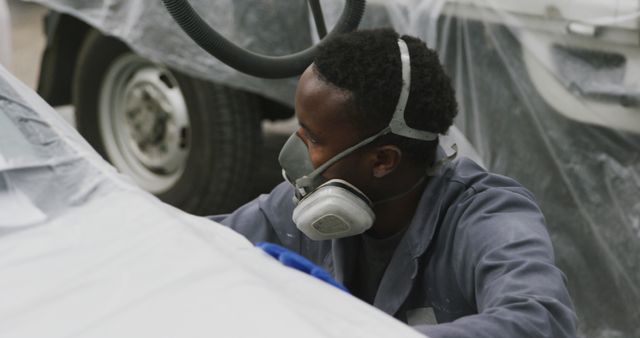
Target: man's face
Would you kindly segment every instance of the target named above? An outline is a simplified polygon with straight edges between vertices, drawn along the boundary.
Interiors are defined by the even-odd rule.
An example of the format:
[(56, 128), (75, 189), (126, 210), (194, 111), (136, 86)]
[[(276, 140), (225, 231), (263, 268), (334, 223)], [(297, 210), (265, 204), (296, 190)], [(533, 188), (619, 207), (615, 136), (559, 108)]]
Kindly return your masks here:
[[(320, 79), (311, 65), (301, 76), (297, 89), (295, 99), (295, 110), (300, 126), (297, 133), (307, 146), (314, 168), (318, 167), (342, 151), (354, 145), (363, 139), (360, 132), (349, 117), (349, 109), (353, 109), (349, 102), (350, 94), (335, 87)], [(366, 193), (366, 186), (371, 174), (370, 162), (364, 149), (360, 149), (337, 162), (324, 172), (323, 176), (328, 179), (338, 178), (346, 180)]]

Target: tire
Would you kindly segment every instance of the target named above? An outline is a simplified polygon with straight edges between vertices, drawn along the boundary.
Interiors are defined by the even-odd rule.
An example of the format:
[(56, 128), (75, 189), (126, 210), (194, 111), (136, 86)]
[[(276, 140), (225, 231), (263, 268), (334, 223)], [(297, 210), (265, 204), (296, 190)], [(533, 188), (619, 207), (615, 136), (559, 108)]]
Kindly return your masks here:
[(164, 201), (191, 213), (206, 214), (228, 212), (250, 199), (251, 175), (259, 161), (257, 157), (261, 139), (261, 129), (258, 96), (188, 76), (149, 61), (135, 54), (121, 41), (94, 31), (88, 34), (80, 50), (74, 76), (72, 92), (78, 130), (100, 154), (122, 172), (128, 175), (138, 184)]

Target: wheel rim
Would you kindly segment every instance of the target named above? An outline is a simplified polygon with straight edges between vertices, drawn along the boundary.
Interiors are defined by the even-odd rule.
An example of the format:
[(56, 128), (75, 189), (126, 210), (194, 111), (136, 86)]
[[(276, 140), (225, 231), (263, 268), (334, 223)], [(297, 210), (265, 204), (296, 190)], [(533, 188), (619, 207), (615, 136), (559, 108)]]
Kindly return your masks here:
[(101, 137), (108, 156), (118, 169), (132, 178), (141, 187), (155, 194), (163, 193), (170, 189), (183, 174), (190, 147), (189, 133), (190, 129), (188, 113), (184, 97), (175, 78), (168, 69), (133, 54), (127, 54), (118, 58), (108, 69), (100, 90), (98, 114)]

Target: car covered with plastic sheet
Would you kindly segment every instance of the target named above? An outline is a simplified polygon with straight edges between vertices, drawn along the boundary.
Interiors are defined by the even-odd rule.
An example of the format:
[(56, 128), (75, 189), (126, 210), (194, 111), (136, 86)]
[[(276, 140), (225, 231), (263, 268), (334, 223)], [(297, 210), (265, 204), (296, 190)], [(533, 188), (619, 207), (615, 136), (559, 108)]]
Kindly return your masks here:
[[(640, 337), (640, 259), (640, 85), (637, 80), (640, 69), (640, 3), (634, 0), (550, 0), (530, 2), (518, 0), (399, 0), (368, 2), (362, 27), (392, 26), (403, 33), (419, 36), (438, 51), (457, 91), (461, 111), (455, 123), (471, 141), (489, 170), (516, 178), (535, 194), (547, 218), (559, 266), (566, 272), (580, 322), (581, 337)], [(268, 80), (244, 75), (225, 66), (194, 44), (169, 17), (160, 2), (37, 0), (76, 23), (48, 23), (66, 34), (50, 33), (48, 53), (54, 55), (68, 45), (74, 68), (48, 57), (44, 60), (59, 67), (43, 67), (69, 75), (47, 78), (82, 80), (83, 76), (76, 71), (95, 56), (103, 56), (85, 45), (93, 36), (108, 37), (123, 44), (135, 60), (159, 65), (154, 87), (185, 88), (183, 95), (204, 95), (180, 78), (185, 74), (194, 81), (204, 81), (208, 92), (223, 90), (223, 95), (209, 95), (217, 100), (202, 105), (234, 107), (226, 110), (240, 130), (251, 130), (236, 139), (247, 140), (259, 130), (259, 124), (240, 120), (246, 111), (259, 111), (259, 116), (274, 119), (290, 116), (296, 79)], [(191, 0), (192, 5), (215, 28), (232, 41), (254, 51), (280, 56), (302, 49), (318, 40), (305, 1), (217, 1)], [(98, 122), (82, 122), (83, 118), (99, 120), (101, 109), (88, 110), (90, 117), (83, 117), (85, 110), (78, 111), (79, 128), (85, 137), (123, 172), (132, 170), (118, 162), (103, 145)], [(40, 91), (54, 105), (57, 98), (75, 99), (82, 108), (84, 81), (48, 87), (42, 81)], [(343, 6), (342, 0), (322, 1), (327, 23), (332, 26)], [(186, 133), (201, 144), (234, 146), (233, 142), (199, 136), (189, 123)], [(239, 169), (230, 171), (239, 176), (219, 183), (204, 181), (212, 187), (237, 186), (251, 175)], [(231, 135), (227, 124), (225, 133), (199, 121), (207, 137)], [(109, 62), (88, 73), (96, 79), (109, 68)], [(229, 162), (243, 165), (222, 168), (224, 174), (231, 168), (252, 168), (250, 162)], [(222, 114), (219, 109), (200, 114), (215, 119)], [(162, 176), (177, 164), (150, 171)], [(200, 153), (190, 148), (182, 164)], [(192, 205), (178, 201), (177, 205), (193, 211)], [(204, 205), (216, 202), (205, 197), (198, 198)], [(169, 69), (175, 80), (163, 75), (162, 69)], [(161, 190), (156, 195), (176, 203)], [(240, 108), (238, 101), (256, 108)], [(150, 160), (144, 168), (155, 168)], [(118, 100), (106, 99), (106, 106)], [(98, 96), (92, 93), (95, 108)]]

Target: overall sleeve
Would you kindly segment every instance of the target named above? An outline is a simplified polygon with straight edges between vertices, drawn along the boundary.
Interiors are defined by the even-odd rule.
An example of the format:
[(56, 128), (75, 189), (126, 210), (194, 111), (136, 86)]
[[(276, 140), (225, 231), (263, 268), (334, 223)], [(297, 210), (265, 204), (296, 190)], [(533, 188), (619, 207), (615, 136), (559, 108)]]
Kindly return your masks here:
[(474, 194), (455, 207), (457, 227), (453, 240), (453, 269), (458, 286), (463, 291), (468, 302), (476, 306), (478, 314), (464, 317), (452, 322), (438, 325), (415, 327), (432, 338), (461, 337), (511, 338), (516, 337), (576, 337), (576, 318), (566, 285), (566, 277), (554, 264), (553, 248), (545, 226), (543, 216), (530, 193), (523, 188), (493, 188)]
[(264, 194), (252, 201), (246, 204), (230, 214), (209, 216), (208, 218), (216, 222), (226, 226), (243, 235), (252, 243), (264, 241), (283, 245), (289, 248), (293, 246), (292, 239), (293, 241), (292, 231), (295, 226), (291, 219), (293, 208), (292, 198), (293, 194), (290, 184), (283, 182), (274, 188), (270, 194)]

